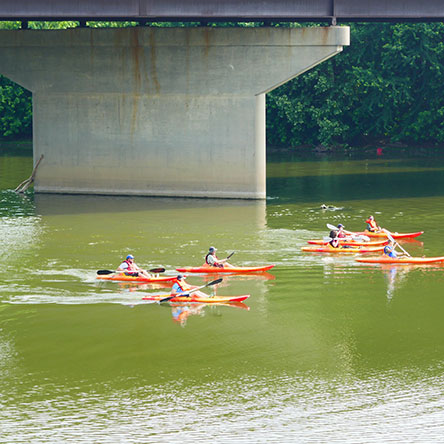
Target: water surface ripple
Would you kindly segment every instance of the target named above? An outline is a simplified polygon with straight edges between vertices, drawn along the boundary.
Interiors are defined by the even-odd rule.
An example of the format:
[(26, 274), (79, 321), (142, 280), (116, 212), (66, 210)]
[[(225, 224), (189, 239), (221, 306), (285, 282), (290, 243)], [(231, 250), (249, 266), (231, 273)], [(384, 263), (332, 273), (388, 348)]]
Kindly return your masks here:
[[(321, 238), (328, 234), (327, 224), (343, 223), (349, 230), (361, 230), (368, 215), (373, 214), (382, 226), (397, 232), (426, 231), (419, 239), (401, 242), (413, 256), (444, 256), (442, 233), (444, 159), (390, 159), (296, 162), (281, 159), (268, 162), (268, 198), (265, 203), (231, 200), (141, 198), (16, 194), (11, 189), (29, 175), (31, 159), (0, 155), (0, 428), (0, 442), (127, 443), (223, 442), (378, 443), (396, 442), (417, 443), (444, 442), (444, 381), (443, 266), (374, 266), (356, 263), (354, 255), (340, 256), (301, 252), (308, 239)], [(114, 269), (128, 252), (134, 254), (138, 263), (147, 268), (163, 266), (173, 276), (177, 266), (200, 265), (210, 245), (217, 246), (219, 258), (235, 252), (231, 260), (235, 265), (277, 265), (268, 274), (224, 276), (221, 285), (205, 289), (208, 294), (227, 295), (251, 294), (242, 306), (144, 303), (142, 295), (169, 293), (169, 286), (137, 285), (96, 280), (97, 269)], [(187, 276), (190, 284), (203, 285), (215, 278), (199, 274)], [(321, 203), (334, 207), (322, 211)]]

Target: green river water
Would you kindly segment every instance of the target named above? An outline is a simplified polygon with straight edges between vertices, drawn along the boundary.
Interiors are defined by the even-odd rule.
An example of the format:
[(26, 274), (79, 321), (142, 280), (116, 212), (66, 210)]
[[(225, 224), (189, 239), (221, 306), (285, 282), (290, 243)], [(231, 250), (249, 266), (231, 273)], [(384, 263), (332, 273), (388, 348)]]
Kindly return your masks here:
[[(266, 202), (220, 200), (141, 198), (16, 194), (11, 190), (31, 173), (32, 158), (2, 155), (0, 165), (0, 443), (118, 443), (269, 442), (331, 443), (444, 442), (444, 266), (386, 267), (358, 264), (353, 257), (334, 257), (300, 252), (308, 239), (328, 235), (327, 223), (343, 223), (349, 230), (361, 230), (368, 215), (373, 214), (380, 225), (397, 232), (426, 231), (419, 239), (401, 243), (412, 255), (444, 256), (444, 158), (294, 161), (290, 159), (268, 160), (268, 198)], [(220, 306), (181, 306), (141, 303), (143, 294), (167, 293), (169, 289), (96, 281), (96, 269), (114, 269), (128, 253), (133, 253), (138, 264), (148, 268), (164, 266), (171, 275), (177, 266), (200, 265), (210, 245), (217, 246), (219, 258), (236, 251), (230, 262), (236, 265), (277, 265), (267, 275), (226, 276), (215, 292), (219, 295), (251, 294), (244, 307)], [(209, 280), (201, 275), (187, 277), (191, 284), (202, 285)], [(334, 211), (319, 209), (324, 202), (341, 208)]]

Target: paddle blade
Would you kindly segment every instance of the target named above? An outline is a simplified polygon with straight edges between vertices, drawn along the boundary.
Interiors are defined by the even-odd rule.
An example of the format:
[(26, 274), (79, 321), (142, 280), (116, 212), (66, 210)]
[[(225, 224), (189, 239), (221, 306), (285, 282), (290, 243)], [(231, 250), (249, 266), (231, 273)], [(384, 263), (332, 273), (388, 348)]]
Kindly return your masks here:
[(353, 239), (359, 240), (363, 241), (368, 242), (370, 241), (370, 237), (369, 237), (365, 235), (359, 235), (355, 236), (352, 236)]
[(165, 268), (159, 267), (161, 268), (157, 268), (151, 269), (148, 271), (151, 273), (161, 273), (165, 272)]
[(175, 297), (177, 296), (175, 295), (171, 296), (169, 296), (160, 300), (159, 299), (159, 303), (166, 302), (174, 298)]
[(383, 228), (382, 231), (387, 235), (388, 239), (390, 239), (394, 244), (395, 242), (395, 241), (391, 234), (388, 230)]
[(230, 258), (236, 253), (234, 252), (233, 252), (229, 255), (228, 255), (226, 259), (228, 260)]
[(219, 283), (223, 281), (223, 278), (219, 278), (219, 279), (212, 281), (206, 284), (205, 287), (211, 286)]
[(326, 225), (328, 229), (329, 228), (331, 230), (338, 230), (337, 226), (335, 226), (331, 224), (327, 223)]
[(106, 270), (98, 270), (97, 273), (99, 275), (105, 275), (114, 274), (115, 272), (116, 271)]

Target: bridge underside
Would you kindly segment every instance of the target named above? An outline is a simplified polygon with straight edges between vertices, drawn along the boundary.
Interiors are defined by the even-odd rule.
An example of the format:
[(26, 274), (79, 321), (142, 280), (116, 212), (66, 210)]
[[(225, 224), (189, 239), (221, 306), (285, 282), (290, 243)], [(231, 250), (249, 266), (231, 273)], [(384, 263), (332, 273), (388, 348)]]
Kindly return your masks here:
[(192, 20), (215, 21), (283, 20), (296, 21), (308, 20), (315, 21), (342, 21), (359, 20), (363, 21), (378, 20), (442, 20), (444, 16), (444, 2), (440, 0), (419, 1), (415, 0), (304, 0), (256, 0), (242, 1), (220, 0), (78, 0), (1, 0), (0, 5), (0, 20), (124, 20), (157, 21), (188, 21)]
[(34, 159), (44, 156), (36, 177), (35, 188), (37, 192), (244, 198), (265, 199), (265, 93), (338, 53), (349, 43), (349, 29), (345, 27), (292, 29), (161, 28), (79, 29), (56, 31), (39, 31), (21, 30), (0, 32), (0, 72), (33, 92), (34, 113)]

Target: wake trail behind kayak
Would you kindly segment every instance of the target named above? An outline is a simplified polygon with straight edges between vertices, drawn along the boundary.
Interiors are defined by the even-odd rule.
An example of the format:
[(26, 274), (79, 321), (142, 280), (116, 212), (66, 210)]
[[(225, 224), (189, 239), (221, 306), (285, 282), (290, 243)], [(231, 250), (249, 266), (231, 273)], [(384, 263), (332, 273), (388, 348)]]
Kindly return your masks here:
[(141, 301), (140, 294), (135, 298), (131, 298), (125, 297), (121, 294), (92, 295), (66, 296), (54, 296), (39, 294), (35, 294), (33, 295), (20, 295), (14, 296), (9, 300), (2, 301), (3, 303), (23, 305), (43, 305), (47, 304), (62, 305), (82, 305), (105, 304), (113, 304), (129, 306), (131, 307), (137, 305), (146, 305), (157, 301)]

